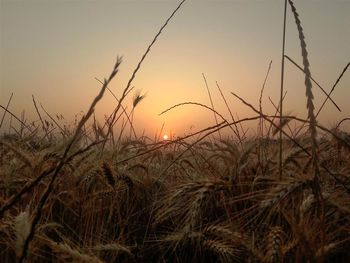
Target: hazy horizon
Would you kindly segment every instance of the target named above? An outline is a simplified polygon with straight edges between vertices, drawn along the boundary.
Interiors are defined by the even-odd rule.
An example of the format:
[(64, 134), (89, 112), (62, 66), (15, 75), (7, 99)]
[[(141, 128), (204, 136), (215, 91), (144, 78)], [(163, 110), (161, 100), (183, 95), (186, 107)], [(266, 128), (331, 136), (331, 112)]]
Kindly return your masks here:
[[(9, 109), (19, 117), (23, 109), (29, 121), (37, 119), (31, 96), (35, 97), (51, 115), (62, 114), (70, 123), (80, 111), (85, 111), (102, 86), (94, 79), (107, 77), (111, 71), (117, 55), (124, 56), (120, 71), (109, 87), (113, 92), (120, 95), (138, 62), (156, 33), (180, 1), (15, 1), (1, 0), (0, 37), (1, 60), (0, 65), (0, 104), (5, 106), (12, 92), (14, 95)], [(136, 107), (134, 123), (139, 135), (145, 128), (148, 135), (152, 135), (165, 123), (164, 132), (180, 135), (189, 131), (191, 127), (196, 130), (216, 124), (212, 113), (196, 106), (185, 106), (179, 107), (159, 117), (160, 112), (178, 103), (190, 101), (211, 106), (202, 74), (206, 76), (214, 101), (215, 109), (229, 119), (229, 114), (216, 87), (216, 80), (224, 93), (233, 113), (242, 118), (257, 115), (231, 95), (231, 90), (244, 98), (253, 105), (258, 106), (260, 92), (269, 64), (272, 59), (272, 68), (264, 90), (263, 111), (272, 115), (275, 111), (269, 100), (269, 96), (277, 105), (279, 97), (283, 14), (284, 1), (206, 1), (192, 0), (185, 3), (162, 33), (136, 76), (133, 86), (147, 97)], [(349, 25), (350, 1), (294, 0), (305, 34), (312, 75), (321, 85), (328, 92), (350, 59), (350, 32)], [(294, 65), (285, 61), (285, 89), (287, 93), (283, 111), (303, 118), (307, 115), (304, 76)], [(349, 89), (350, 75), (347, 71), (331, 96), (343, 112), (338, 112), (329, 100), (318, 119), (323, 126), (330, 127), (342, 119), (350, 116)], [(287, 17), (286, 54), (302, 65), (300, 45), (294, 19), (288, 5)], [(101, 124), (104, 114), (109, 115), (116, 105), (115, 99), (107, 92), (97, 107), (96, 113)], [(325, 98), (317, 86), (313, 85), (316, 111)], [(124, 104), (130, 111), (132, 102), (132, 93)], [(350, 122), (345, 122), (341, 127), (350, 131)]]

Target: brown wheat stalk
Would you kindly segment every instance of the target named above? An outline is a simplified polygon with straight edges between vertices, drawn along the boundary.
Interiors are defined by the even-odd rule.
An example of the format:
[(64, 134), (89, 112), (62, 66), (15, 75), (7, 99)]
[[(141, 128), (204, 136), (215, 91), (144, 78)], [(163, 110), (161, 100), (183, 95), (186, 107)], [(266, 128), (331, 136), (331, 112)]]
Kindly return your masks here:
[(13, 93), (11, 93), (10, 97), (6, 106), (6, 109), (5, 109), (1, 120), (0, 127), (1, 128), (7, 112), (7, 108), (8, 109), (13, 96)]
[[(287, 0), (285, 0), (284, 7), (284, 16), (283, 29), (282, 48), (281, 68), (281, 79), (280, 98), (280, 121), (282, 121), (283, 115), (283, 107), (284, 79), (284, 59), (285, 49), (286, 29), (286, 18), (287, 4)], [(282, 164), (282, 150), (283, 146), (282, 137), (282, 128), (279, 133), (279, 176), (281, 181), (283, 175)]]

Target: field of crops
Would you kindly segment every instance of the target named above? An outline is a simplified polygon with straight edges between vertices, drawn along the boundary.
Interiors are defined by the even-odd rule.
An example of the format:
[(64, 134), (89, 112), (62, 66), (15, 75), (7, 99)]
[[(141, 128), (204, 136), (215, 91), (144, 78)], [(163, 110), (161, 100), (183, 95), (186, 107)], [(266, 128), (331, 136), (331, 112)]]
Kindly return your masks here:
[(344, 133), (337, 132), (338, 137), (325, 137), (320, 140), (317, 155), (319, 167), (319, 184), (315, 185), (311, 159), (306, 152), (311, 151), (311, 141), (306, 137), (296, 141), (303, 149), (291, 141), (284, 141), (282, 166), (283, 170), (282, 179), (279, 174), (278, 145), (274, 140), (258, 138), (238, 143), (232, 140), (206, 140), (191, 146), (183, 140), (173, 143), (169, 141), (150, 143), (145, 139), (120, 142), (115, 148), (102, 151), (102, 145), (74, 147), (61, 169), (45, 203), (39, 212), (37, 208), (42, 196), (58, 166), (67, 144), (64, 140), (50, 140), (34, 137), (3, 136), (1, 141), (0, 194), (1, 207), (0, 242), (2, 262), (14, 262), (20, 253), (35, 213), (41, 214), (27, 252), (31, 262), (243, 262), (309, 262), (319, 261), (320, 257), (329, 262), (344, 262), (349, 258), (350, 234), (350, 147)]
[[(175, 105), (165, 112), (189, 103), (214, 112), (215, 124), (182, 137), (174, 138), (158, 134), (152, 138), (136, 134), (133, 124), (134, 110), (145, 97), (139, 93), (135, 94), (131, 109), (122, 105), (133, 88), (132, 83), (142, 63), (164, 28), (185, 1), (181, 2), (151, 42), (128, 82), (114, 110), (102, 125), (94, 118), (95, 106), (109, 89), (108, 85), (118, 74), (122, 59), (118, 58), (109, 76), (101, 82), (102, 88), (82, 118), (69, 127), (63, 125), (62, 116), (52, 116), (43, 108), (39, 110), (33, 95), (33, 103), (38, 117), (31, 122), (16, 116), (9, 108), (11, 97), (6, 107), (0, 105), (3, 111), (2, 125), (6, 114), (11, 117), (11, 123), (0, 136), (0, 262), (206, 262), (350, 262), (350, 133), (341, 129), (348, 118), (341, 120), (335, 127), (327, 128), (317, 123), (317, 116), (329, 100), (337, 107), (330, 95), (348, 69), (347, 65), (328, 94), (324, 91), (326, 99), (316, 114), (314, 106), (312, 88), (319, 85), (311, 76), (303, 28), (293, 1), (288, 0), (299, 34), (303, 65), (299, 66), (284, 53), (284, 38), (283, 43), (282, 65), (287, 58), (305, 74), (307, 120), (283, 113), (283, 81), (280, 101), (274, 114), (267, 114), (262, 111), (261, 103), (264, 87), (260, 91), (260, 108), (254, 106), (235, 93), (230, 94), (254, 112), (255, 116), (239, 119), (234, 117), (220, 87), (216, 85), (231, 116), (229, 120), (211, 106), (190, 102)], [(256, 135), (248, 135), (241, 125), (250, 121), (257, 122)]]

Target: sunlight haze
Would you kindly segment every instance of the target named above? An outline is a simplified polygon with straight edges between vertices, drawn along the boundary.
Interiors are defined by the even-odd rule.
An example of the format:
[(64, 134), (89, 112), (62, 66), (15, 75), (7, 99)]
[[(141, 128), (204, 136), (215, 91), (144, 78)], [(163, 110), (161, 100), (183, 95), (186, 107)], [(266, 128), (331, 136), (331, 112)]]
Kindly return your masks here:
[[(284, 1), (269, 0), (261, 1), (246, 1), (232, 0), (220, 1), (190, 0), (185, 3), (163, 31), (139, 70), (132, 85), (135, 89), (123, 104), (131, 111), (133, 92), (139, 90), (147, 97), (134, 109), (134, 124), (139, 135), (144, 131), (152, 137), (164, 124), (164, 141), (173, 134), (180, 135), (216, 124), (213, 113), (199, 106), (183, 105), (160, 116), (158, 114), (176, 104), (183, 102), (196, 102), (211, 106), (202, 73), (206, 76), (216, 110), (228, 119), (230, 115), (216, 86), (216, 80), (220, 86), (233, 113), (241, 118), (257, 115), (232, 96), (231, 90), (258, 108), (260, 92), (270, 61), (272, 65), (263, 96), (263, 111), (273, 115), (275, 111), (269, 100), (269, 96), (276, 105), (279, 99)], [(102, 86), (95, 78), (102, 80), (110, 74), (117, 55), (124, 56), (120, 71), (109, 87), (119, 98), (137, 64), (155, 35), (180, 1), (161, 1), (87, 1), (1, 0), (0, 15), (0, 49), (1, 53), (0, 68), (0, 104), (5, 107), (10, 96), (14, 93), (9, 109), (19, 117), (24, 109), (28, 121), (36, 120), (37, 116), (32, 101), (32, 94), (51, 115), (62, 114), (68, 123), (73, 122), (75, 115), (87, 110), (91, 102)], [(350, 0), (295, 0), (306, 39), (312, 75), (328, 92), (350, 59)], [(287, 60), (285, 66), (285, 89), (287, 93), (283, 111), (303, 118), (307, 117), (304, 75)], [(341, 113), (328, 101), (318, 120), (322, 124), (329, 128), (342, 119), (350, 116), (350, 74), (347, 70), (331, 96), (341, 109)], [(287, 17), (286, 54), (302, 65), (300, 43), (294, 18), (288, 5)], [(97, 107), (96, 115), (100, 123), (112, 112), (118, 102), (107, 92)], [(316, 111), (326, 96), (313, 84)], [(350, 129), (350, 122), (345, 122), (342, 128)]]

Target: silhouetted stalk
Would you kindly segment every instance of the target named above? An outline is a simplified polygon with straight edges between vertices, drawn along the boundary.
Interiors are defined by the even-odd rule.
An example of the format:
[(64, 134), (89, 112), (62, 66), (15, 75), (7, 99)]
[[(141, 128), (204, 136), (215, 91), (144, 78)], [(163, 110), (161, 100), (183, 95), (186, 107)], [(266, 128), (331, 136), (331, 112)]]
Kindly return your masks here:
[[(214, 109), (207, 106), (203, 104), (194, 102), (184, 102), (182, 103), (181, 103), (174, 105), (158, 114), (159, 116), (165, 113), (166, 113), (171, 110), (180, 106), (187, 105), (194, 105), (202, 107), (211, 111), (215, 114), (217, 114), (221, 119), (227, 123), (229, 123), (221, 114)], [(217, 123), (216, 123), (217, 125), (219, 124)], [(232, 130), (232, 127), (231, 128)]]
[[(134, 129), (133, 125), (127, 113), (126, 114), (126, 110), (125, 108), (121, 103), (121, 107), (126, 116), (129, 123), (134, 134), (134, 135), (136, 139), (136, 133)], [(107, 89), (115, 99), (117, 102), (118, 104), (119, 102), (119, 100), (109, 87), (107, 87)], [(95, 77), (96, 80), (102, 84), (103, 84), (103, 82), (97, 78)]]
[[(285, 45), (285, 41), (286, 21), (287, 0), (285, 0), (284, 9), (284, 13), (283, 32), (282, 49), (281, 68), (281, 79), (280, 98), (280, 123), (282, 122), (283, 116), (283, 100), (284, 80), (284, 63)], [(282, 130), (280, 130), (279, 135), (279, 179), (281, 180), (283, 175), (282, 158), (283, 143), (282, 140)]]
[(22, 139), (24, 129), (24, 125), (26, 121), (25, 116), (25, 110), (22, 110), (21, 115), (21, 120), (22, 120), (20, 128), (20, 136)]
[(348, 63), (345, 67), (340, 75), (333, 86), (331, 90), (327, 95), (327, 97), (322, 104), (316, 115), (316, 118), (322, 110), (324, 106), (328, 99), (333, 100), (330, 97), (330, 96), (333, 92), (335, 88), (339, 82), (350, 65), (350, 63)]
[[(202, 74), (205, 84), (207, 90), (211, 105), (212, 109), (215, 111), (215, 109), (214, 106), (210, 91), (206, 78), (203, 72)], [(215, 123), (218, 124), (218, 122), (216, 114), (214, 111), (214, 115)], [(218, 132), (220, 140), (222, 139), (221, 135), (220, 130)]]
[[(161, 127), (158, 139), (159, 142), (161, 139), (161, 138), (163, 131), (165, 123), (163, 122), (162, 126)], [(157, 141), (156, 139), (155, 141)]]
[[(275, 113), (274, 116), (272, 120), (273, 121), (277, 118), (278, 120), (279, 116), (278, 118), (279, 113), (280, 103), (279, 101), (276, 111), (275, 109)], [(270, 134), (272, 127), (271, 123), (270, 125), (267, 132), (267, 138), (270, 137)], [(287, 93), (287, 92), (286, 90), (283, 97), (283, 101), (285, 97)], [(272, 101), (270, 97), (268, 97), (270, 101)]]
[(11, 93), (10, 97), (6, 106), (6, 108), (4, 112), (1, 120), (0, 127), (1, 128), (5, 117), (7, 112), (7, 110), (9, 106), (13, 96), (13, 93)]
[(55, 120), (45, 109), (40, 102), (40, 105), (42, 109), (46, 114), (52, 121), (61, 131), (62, 134), (65, 139), (68, 135), (66, 131), (66, 130), (63, 129)]
[[(219, 91), (226, 106), (230, 114), (232, 121), (235, 122), (235, 118), (234, 118), (231, 110), (221, 89), (218, 83), (216, 81), (216, 85)], [(242, 145), (242, 141), (238, 128), (238, 127), (235, 123), (235, 129), (234, 133), (235, 133), (238, 139), (241, 146), (242, 147), (243, 147)]]
[[(13, 117), (22, 125), (32, 133), (33, 131), (30, 127), (21, 120), (14, 114), (9, 110), (3, 106), (1, 104), (0, 107), (8, 113)], [(12, 119), (10, 119), (10, 128), (11, 128), (15, 129), (12, 126)]]
[(300, 19), (293, 2), (290, 0), (288, 0), (292, 10), (295, 20), (299, 34), (300, 46), (301, 46), (303, 61), (305, 76), (305, 81), (307, 101), (308, 117), (310, 124), (309, 129), (312, 142), (312, 161), (314, 169), (314, 188), (315, 194), (320, 201), (322, 198), (319, 181), (319, 173), (317, 153), (318, 146), (317, 141), (316, 118), (314, 112), (313, 96), (312, 89), (312, 85), (310, 77), (311, 75), (308, 58), (308, 51), (307, 53), (305, 38), (303, 30)]
[[(288, 119), (283, 116), (282, 123), (282, 127), (280, 122), (280, 124), (279, 124), (282, 129), (284, 126), (288, 126), (287, 127), (291, 135), (294, 137), (293, 132), (289, 125), (289, 121), (287, 121)], [(270, 97), (269, 96), (269, 100), (271, 104), (272, 104), (276, 111), (277, 112), (279, 112), (279, 107), (274, 103)], [(277, 132), (272, 134), (274, 135), (278, 132), (280, 131), (278, 130), (275, 131)]]
[(335, 129), (338, 129), (342, 123), (346, 121), (350, 121), (350, 118), (344, 118), (336, 125)]
[[(272, 61), (272, 59), (269, 63), (268, 69), (266, 74), (265, 77), (261, 90), (259, 100), (259, 106), (260, 112), (263, 112), (262, 107), (262, 100), (263, 94), (268, 77), (271, 69)], [(260, 137), (262, 137), (262, 139), (264, 135), (263, 132), (263, 118), (261, 118), (261, 120), (259, 122), (259, 129)], [(259, 151), (260, 153), (260, 150)]]
[(34, 95), (32, 95), (32, 98), (34, 106), (38, 115), (42, 125), (42, 129), (43, 129), (45, 133), (45, 137), (49, 138), (48, 137), (48, 132), (47, 127), (46, 127), (39, 111), (35, 100)]
[[(132, 109), (130, 115), (131, 115), (130, 132), (129, 137), (131, 141), (132, 131), (133, 123), (135, 111), (135, 109), (139, 104), (146, 96), (145, 94), (143, 95), (142, 96), (140, 91), (136, 91), (135, 96), (134, 94)], [(137, 137), (135, 132), (134, 130), (135, 139), (137, 139)]]

